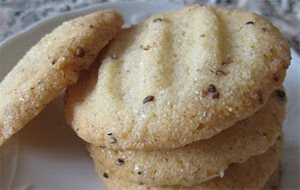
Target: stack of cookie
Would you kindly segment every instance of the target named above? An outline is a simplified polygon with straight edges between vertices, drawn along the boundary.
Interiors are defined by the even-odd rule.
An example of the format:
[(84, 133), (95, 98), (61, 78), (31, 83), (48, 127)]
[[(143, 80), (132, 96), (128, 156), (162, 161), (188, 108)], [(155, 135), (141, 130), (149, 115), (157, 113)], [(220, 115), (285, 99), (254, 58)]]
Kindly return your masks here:
[(282, 134), (281, 130), (285, 107), (285, 94), (281, 86), (290, 61), (290, 52), (288, 42), (272, 24), (260, 16), (241, 11), (195, 5), (178, 11), (154, 15), (141, 24), (122, 30), (101, 54), (88, 71), (82, 73), (78, 82), (66, 91), (66, 119), (80, 137), (90, 144), (88, 148), (96, 166), (96, 170), (102, 178), (108, 189), (259, 189), (271, 187), (276, 181), (281, 150)]

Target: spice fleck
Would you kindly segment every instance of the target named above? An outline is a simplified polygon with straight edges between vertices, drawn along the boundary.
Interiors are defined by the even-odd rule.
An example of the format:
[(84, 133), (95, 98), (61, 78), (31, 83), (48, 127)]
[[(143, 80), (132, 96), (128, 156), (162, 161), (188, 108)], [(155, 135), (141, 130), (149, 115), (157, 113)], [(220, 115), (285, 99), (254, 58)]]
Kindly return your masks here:
[(216, 92), (217, 91), (215, 85), (211, 84), (208, 86), (208, 92)]
[(109, 175), (107, 173), (103, 173), (103, 177), (105, 178), (109, 178)]
[(207, 90), (213, 99), (219, 98), (219, 93), (218, 93), (216, 88), (215, 85), (211, 84), (210, 84), (207, 89)]
[(146, 97), (145, 97), (143, 101), (143, 104), (150, 102), (155, 100), (155, 97), (151, 95)]
[(254, 25), (254, 22), (253, 21), (250, 21), (246, 22), (246, 25)]
[(286, 93), (282, 90), (278, 90), (276, 91), (278, 98), (279, 96), (280, 100), (285, 100), (286, 97)]
[(118, 163), (116, 164), (120, 166), (124, 165), (125, 161), (123, 159), (119, 158), (120, 159), (117, 159), (116, 163)]

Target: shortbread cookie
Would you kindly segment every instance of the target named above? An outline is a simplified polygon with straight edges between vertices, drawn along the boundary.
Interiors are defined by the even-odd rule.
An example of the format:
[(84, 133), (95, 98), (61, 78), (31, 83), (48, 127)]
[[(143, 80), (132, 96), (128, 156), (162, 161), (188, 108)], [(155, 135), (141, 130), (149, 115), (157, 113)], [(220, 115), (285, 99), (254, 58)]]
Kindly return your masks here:
[(69, 89), (66, 101), (66, 119), (81, 138), (92, 144), (106, 146), (115, 149), (140, 149), (149, 150), (179, 147), (202, 139), (206, 139), (231, 126), (236, 122), (252, 115), (264, 105), (270, 93), (282, 83), (287, 68), (290, 62), (290, 52), (288, 42), (272, 24), (260, 16), (242, 11), (217, 8), (196, 5), (179, 11), (153, 16), (143, 23), (121, 32), (102, 55), (102, 58), (97, 61), (89, 73), (85, 73), (77, 84)]
[(229, 169), (225, 171), (223, 178), (219, 177), (213, 179), (208, 181), (191, 187), (177, 186), (164, 186), (158, 187), (143, 185), (136, 184), (120, 180), (100, 169), (99, 164), (100, 163), (96, 163), (96, 170), (103, 180), (108, 190), (173, 190), (228, 190), (237, 190), (250, 189), (252, 190), (257, 189), (261, 189), (268, 180), (271, 175), (275, 170), (278, 164), (280, 156), (281, 150), (281, 142), (278, 142), (269, 150), (265, 153), (258, 156), (252, 157), (246, 162), (242, 164), (237, 164), (231, 165)]
[(117, 12), (108, 10), (109, 11), (99, 11), (86, 16), (75, 19), (65, 23), (58, 27), (51, 33), (42, 38), (36, 45), (29, 50), (26, 54), (8, 74), (0, 84), (0, 145), (8, 138), (19, 130), (38, 114), (39, 112), (67, 86), (75, 83), (79, 76), (79, 71), (83, 69), (87, 69), (95, 59), (99, 52), (115, 35), (121, 29), (122, 23), (122, 18)]
[(93, 159), (97, 162), (101, 162), (103, 166), (102, 170), (106, 171), (118, 178), (136, 183), (140, 183), (157, 186), (168, 185), (179, 185), (190, 186), (204, 182), (218, 176), (222, 176), (230, 164), (235, 163), (242, 163), (252, 156), (262, 154), (275, 144), (277, 138), (281, 135), (281, 128), (284, 117), (285, 100), (281, 97), (284, 91), (280, 90), (276, 90), (270, 97), (266, 105), (261, 110), (251, 117), (237, 123), (232, 127), (219, 133), (210, 139), (198, 141), (181, 148), (169, 150), (145, 151), (138, 150), (136, 151), (122, 151), (112, 150), (93, 145), (89, 145), (89, 150)]

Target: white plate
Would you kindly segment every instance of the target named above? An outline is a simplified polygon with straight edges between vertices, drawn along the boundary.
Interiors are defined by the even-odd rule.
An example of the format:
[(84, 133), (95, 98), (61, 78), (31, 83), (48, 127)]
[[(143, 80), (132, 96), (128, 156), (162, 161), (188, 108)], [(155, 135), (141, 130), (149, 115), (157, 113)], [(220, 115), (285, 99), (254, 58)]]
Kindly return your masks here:
[[(104, 189), (101, 183), (98, 179), (93, 169), (92, 162), (87, 153), (84, 142), (77, 137), (65, 124), (62, 108), (62, 100), (60, 96), (52, 102), (41, 114), (24, 129), (1, 147), (0, 148), (0, 190), (12, 189), (16, 190), (31, 189), (53, 190), (78, 189), (98, 190)], [(0, 45), (0, 81), (10, 69), (11, 69), (30, 47), (34, 44), (45, 34), (49, 32), (56, 26), (69, 19), (92, 12), (99, 9), (114, 8), (121, 12), (124, 17), (127, 24), (133, 24), (142, 20), (151, 13), (166, 10), (172, 10), (177, 9), (183, 6), (182, 4), (166, 3), (154, 2), (120, 3), (108, 3), (77, 11), (67, 13), (48, 19), (13, 37)], [(283, 159), (283, 182), (282, 189), (300, 189), (299, 180), (299, 160), (300, 155), (299, 147), (300, 135), (299, 131), (300, 121), (300, 63), (299, 56), (293, 52), (293, 59), (291, 67), (289, 68), (287, 78), (285, 84), (287, 91), (289, 102), (288, 101), (287, 117), (284, 130), (286, 134)]]

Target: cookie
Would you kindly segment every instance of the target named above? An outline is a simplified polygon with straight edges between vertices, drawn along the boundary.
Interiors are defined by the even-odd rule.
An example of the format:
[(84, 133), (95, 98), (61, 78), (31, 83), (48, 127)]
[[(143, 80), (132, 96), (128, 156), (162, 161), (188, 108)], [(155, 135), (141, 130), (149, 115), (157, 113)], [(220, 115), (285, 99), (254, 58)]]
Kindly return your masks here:
[(29, 50), (26, 54), (8, 74), (0, 84), (0, 145), (12, 135), (18, 131), (31, 120), (53, 99), (67, 86), (75, 83), (79, 76), (79, 71), (83, 69), (87, 69), (97, 56), (99, 51), (104, 48), (107, 44), (116, 34), (121, 29), (122, 23), (122, 18), (120, 14), (114, 11), (109, 10), (107, 11), (99, 11), (86, 16), (82, 17), (66, 22), (41, 39), (38, 43)]
[(180, 147), (199, 140), (209, 138), (239, 121), (252, 115), (262, 107), (273, 90), (281, 85), (290, 62), (290, 49), (287, 41), (282, 35), (271, 23), (260, 16), (242, 11), (196, 5), (177, 11), (153, 16), (143, 23), (122, 31), (115, 40), (111, 42), (105, 52), (101, 53), (101, 57), (89, 72), (82, 75), (78, 83), (68, 89), (65, 108), (67, 121), (81, 138), (92, 144), (104, 146), (114, 149), (134, 149), (153, 150)]
[(281, 151), (281, 142), (277, 141), (279, 142), (271, 148), (265, 153), (261, 155), (252, 157), (246, 162), (242, 164), (237, 164), (231, 165), (229, 169), (225, 171), (223, 178), (219, 177), (213, 179), (208, 181), (191, 187), (177, 186), (160, 186), (162, 187), (149, 186), (141, 184), (136, 184), (120, 180), (100, 169), (102, 167), (99, 167), (100, 163), (95, 163), (96, 167), (96, 171), (102, 179), (108, 190), (169, 190), (211, 190), (240, 189), (250, 189), (252, 190), (257, 189), (261, 189), (268, 180), (268, 179), (275, 170), (278, 165), (279, 160)]
[(281, 135), (281, 127), (284, 119), (285, 105), (285, 100), (277, 94), (285, 92), (281, 90), (277, 90), (271, 95), (266, 105), (258, 112), (252, 116), (244, 120), (237, 123), (232, 127), (221, 132), (210, 139), (198, 141), (183, 147), (176, 149), (169, 150), (143, 151), (138, 150), (126, 151), (113, 150), (93, 145), (88, 146), (91, 155), (96, 162), (101, 162), (103, 166), (101, 169), (120, 179), (136, 183), (140, 183), (157, 186), (170, 185), (179, 185), (190, 186), (204, 182), (218, 176), (222, 176), (230, 164), (235, 163), (242, 163), (252, 156), (262, 154), (275, 144), (277, 138)]

